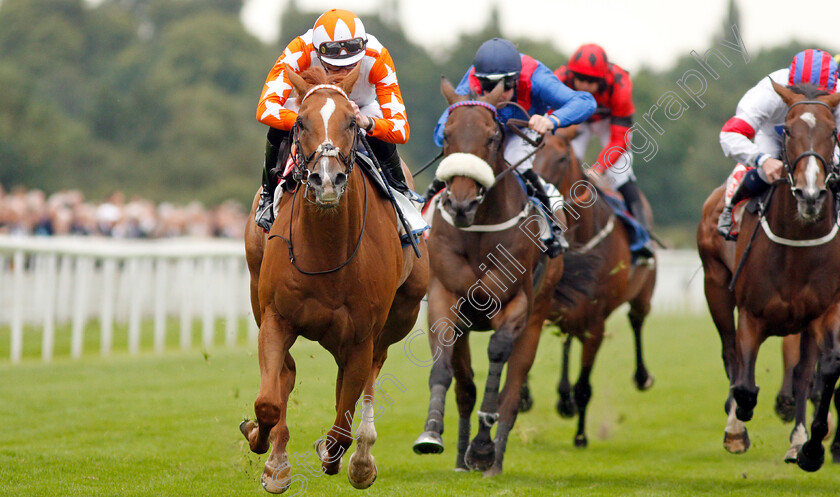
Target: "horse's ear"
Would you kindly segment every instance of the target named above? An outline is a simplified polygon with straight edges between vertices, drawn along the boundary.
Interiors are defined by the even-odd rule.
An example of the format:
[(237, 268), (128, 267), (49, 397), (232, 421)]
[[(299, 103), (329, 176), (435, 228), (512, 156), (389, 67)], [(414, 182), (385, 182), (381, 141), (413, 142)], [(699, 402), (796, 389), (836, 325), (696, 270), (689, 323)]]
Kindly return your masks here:
[(840, 103), (840, 91), (820, 99), (827, 104), (834, 110)]
[(349, 96), (359, 77), (361, 69), (361, 64), (357, 64), (341, 81), (338, 85)]
[(445, 76), (441, 76), (441, 91), (446, 100), (449, 105), (451, 105), (459, 101), (464, 100), (464, 96), (460, 95), (456, 93), (455, 89), (451, 83)]
[(789, 88), (785, 86), (779, 84), (774, 81), (768, 77), (773, 87), (776, 92), (782, 99), (789, 108), (795, 102), (804, 98), (803, 96), (795, 93)]
[(483, 100), (492, 105), (495, 106), (499, 103), (505, 90), (504, 89), (504, 83), (501, 79), (490, 93), (486, 95), (486, 96)]
[(298, 96), (304, 96), (312, 85), (306, 82), (303, 78), (293, 71), (289, 65), (284, 63), (284, 69), (291, 83), (297, 92)]

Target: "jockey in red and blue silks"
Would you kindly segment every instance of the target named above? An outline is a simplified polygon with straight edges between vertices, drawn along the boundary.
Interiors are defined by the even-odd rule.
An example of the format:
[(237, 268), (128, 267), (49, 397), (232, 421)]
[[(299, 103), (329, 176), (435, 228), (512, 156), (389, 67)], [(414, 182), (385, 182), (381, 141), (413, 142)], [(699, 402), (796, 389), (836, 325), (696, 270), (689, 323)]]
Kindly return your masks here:
[[(520, 53), (509, 40), (494, 38), (483, 43), (477, 51), (473, 65), (467, 71), (454, 91), (464, 96), (473, 93), (479, 95), (492, 91), (501, 81), (505, 85), (501, 101), (514, 100), (527, 111), (527, 116), (517, 106), (509, 105), (497, 109), (498, 120), (503, 124), (512, 118), (528, 120), (529, 124), (525, 133), (533, 138), (555, 129), (583, 122), (596, 110), (595, 99), (588, 92), (574, 91), (566, 86), (541, 62), (531, 57)], [(503, 149), (505, 158), (511, 165), (524, 160), (516, 169), (534, 188), (538, 197), (548, 212), (554, 211), (540, 179), (533, 171), (533, 155), (525, 159), (534, 149), (523, 138), (513, 133), (507, 133)], [(554, 225), (554, 236), (547, 252), (550, 256), (558, 255), (564, 242), (560, 228)], [(447, 110), (439, 119), (434, 131), (434, 139), (437, 146), (443, 147), (443, 132), (448, 116)], [(424, 197), (428, 200), (446, 185), (435, 178)]]
[[(788, 107), (773, 88), (766, 76), (756, 85), (745, 93), (737, 105), (736, 114), (725, 123), (720, 134), (720, 144), (726, 156), (736, 159), (738, 163), (726, 182), (725, 207), (718, 220), (718, 232), (726, 238), (732, 240), (732, 209), (740, 202), (763, 193), (772, 182), (780, 178), (783, 172), (782, 151), (782, 131)], [(831, 93), (838, 91), (838, 63), (826, 52), (814, 49), (807, 49), (795, 55), (789, 67), (775, 71), (767, 77), (779, 84), (791, 86), (802, 83), (807, 83)], [(834, 111), (836, 124), (840, 129), (840, 106)]]

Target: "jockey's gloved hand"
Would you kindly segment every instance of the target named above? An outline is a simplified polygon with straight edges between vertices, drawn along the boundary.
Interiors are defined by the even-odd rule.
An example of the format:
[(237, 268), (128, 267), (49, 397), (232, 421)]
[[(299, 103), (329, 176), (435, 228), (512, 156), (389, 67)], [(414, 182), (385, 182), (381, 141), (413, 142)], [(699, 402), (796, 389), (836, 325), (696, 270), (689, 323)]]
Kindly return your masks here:
[(544, 135), (545, 133), (554, 129), (554, 122), (547, 117), (543, 115), (536, 114), (530, 117), (529, 124), (529, 128), (535, 131), (541, 135)]

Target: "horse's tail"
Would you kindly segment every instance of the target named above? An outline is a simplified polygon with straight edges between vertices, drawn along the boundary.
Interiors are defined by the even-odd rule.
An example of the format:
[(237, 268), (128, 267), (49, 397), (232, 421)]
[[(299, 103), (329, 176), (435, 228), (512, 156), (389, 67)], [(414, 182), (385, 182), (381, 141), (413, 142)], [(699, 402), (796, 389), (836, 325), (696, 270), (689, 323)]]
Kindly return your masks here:
[(554, 298), (563, 305), (573, 307), (583, 299), (591, 299), (594, 293), (597, 282), (596, 271), (603, 259), (593, 252), (582, 252), (572, 249), (563, 254), (564, 260), (564, 267), (563, 274), (554, 291)]

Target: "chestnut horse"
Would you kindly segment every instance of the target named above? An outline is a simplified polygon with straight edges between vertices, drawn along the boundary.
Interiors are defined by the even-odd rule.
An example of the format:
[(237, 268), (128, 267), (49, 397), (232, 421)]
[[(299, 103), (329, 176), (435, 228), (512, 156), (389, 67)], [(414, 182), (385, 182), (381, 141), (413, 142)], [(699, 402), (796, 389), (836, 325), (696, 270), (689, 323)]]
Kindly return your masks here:
[[(430, 373), (430, 404), (424, 431), (413, 445), (416, 453), (439, 453), (443, 451), (442, 437), (445, 396), (454, 375), (459, 421), (456, 469), (483, 471), (486, 477), (501, 473), (506, 444), (517, 415), (521, 387), (534, 360), (542, 326), (549, 309), (552, 293), (563, 272), (563, 257), (547, 259), (528, 226), (539, 223), (539, 216), (513, 173), (499, 176), (508, 167), (503, 157), (504, 129), (496, 119), (496, 106), (500, 104), (502, 85), (478, 99), (457, 94), (449, 81), (444, 78), (440, 87), (450, 107), (444, 131), (444, 156), (437, 175), (446, 177), (446, 188), (441, 194), (440, 206), (435, 213), (429, 238), (432, 272), (428, 295), (429, 340), (435, 360)], [(479, 432), (470, 443), (471, 417), (477, 398), (469, 349), (469, 331), (495, 330), (488, 345), (489, 369), (482, 403), (478, 412)], [(507, 363), (506, 381), (500, 393), (502, 370)], [(495, 438), (491, 437), (491, 428), (498, 422)]]
[[(726, 405), (729, 417), (725, 432), (724, 447), (733, 454), (747, 451), (750, 442), (744, 422), (750, 420), (757, 402), (758, 388), (755, 383), (755, 360), (761, 343), (769, 336), (784, 336), (800, 333), (800, 358), (793, 371), (793, 390), (795, 398), (795, 425), (785, 460), (798, 463), (801, 468), (814, 471), (823, 465), (824, 451), (821, 442), (828, 430), (827, 416), (835, 384), (840, 374), (840, 303), (840, 279), (835, 277), (840, 270), (840, 238), (836, 237), (838, 214), (834, 197), (828, 187), (837, 179), (835, 168), (831, 161), (837, 138), (833, 110), (840, 102), (840, 94), (829, 95), (805, 84), (789, 88), (773, 83), (774, 89), (789, 107), (785, 120), (782, 153), (788, 181), (776, 184), (768, 202), (757, 215), (745, 211), (738, 242), (724, 242), (716, 230), (716, 223), (723, 206), (723, 186), (716, 189), (705, 202), (697, 236), (698, 249), (703, 263), (707, 303), (722, 341), (724, 365), (731, 385)], [(805, 426), (805, 414), (809, 385), (814, 374), (818, 348), (820, 356), (818, 384), (822, 385), (821, 399), (813, 421), (810, 441)], [(736, 306), (738, 310), (737, 331), (733, 315)], [(734, 291), (728, 290), (735, 275)]]
[[(366, 488), (375, 481), (377, 470), (370, 450), (376, 439), (373, 405), (377, 377), (385, 361), (389, 345), (401, 340), (415, 323), (428, 280), (428, 252), (424, 241), (419, 241), (422, 258), (416, 258), (410, 247), (401, 247), (394, 208), (362, 170), (353, 166), (359, 131), (348, 96), (358, 77), (360, 65), (343, 79), (327, 77), (322, 68), (313, 68), (300, 75), (285, 67), (292, 84), (301, 98), (299, 117), (292, 135), (295, 146), (296, 173), (301, 182), (294, 193), (286, 193), (279, 204), (278, 215), (268, 237), (250, 220), (246, 233), (246, 254), (251, 277), (251, 300), (259, 330), (260, 387), (254, 406), (257, 421), (245, 421), (239, 426), (255, 453), (265, 453), (272, 446), (261, 479), (264, 488), (273, 493), (285, 492), (292, 480), (286, 448), (290, 433), (286, 423), (287, 401), (295, 381), (295, 364), (289, 349), (299, 336), (316, 341), (333, 355), (338, 366), (335, 422), (315, 447), (325, 473), (336, 474), (340, 469), (342, 456), (355, 438), (358, 447), (348, 463), (348, 476), (353, 487)], [(358, 400), (362, 418), (356, 428), (352, 423)], [(250, 211), (253, 220), (258, 194)]]
[[(543, 148), (535, 156), (534, 169), (557, 187), (566, 200), (566, 212), (569, 223), (568, 240), (581, 253), (589, 253), (596, 257), (595, 278), (597, 285), (591, 296), (581, 295), (571, 301), (554, 298), (548, 319), (559, 326), (567, 336), (563, 346), (562, 375), (558, 388), (557, 412), (563, 417), (578, 415), (578, 430), (573, 443), (579, 447), (586, 447), (585, 421), (586, 409), (592, 393), (589, 379), (595, 359), (604, 336), (606, 319), (620, 305), (628, 301), (630, 307), (628, 315), (634, 333), (636, 357), (636, 370), (632, 378), (640, 391), (648, 390), (655, 380), (648, 372), (643, 360), (641, 335), (643, 323), (651, 308), (651, 301), (656, 279), (655, 259), (645, 264), (631, 264), (630, 239), (627, 231), (601, 193), (585, 174), (570, 146), (577, 127), (570, 127), (545, 136)], [(582, 345), (580, 374), (572, 398), (568, 374), (568, 357), (572, 336), (581, 341)], [(648, 225), (652, 226), (652, 214), (645, 198)], [(566, 274), (578, 269), (567, 266)]]

